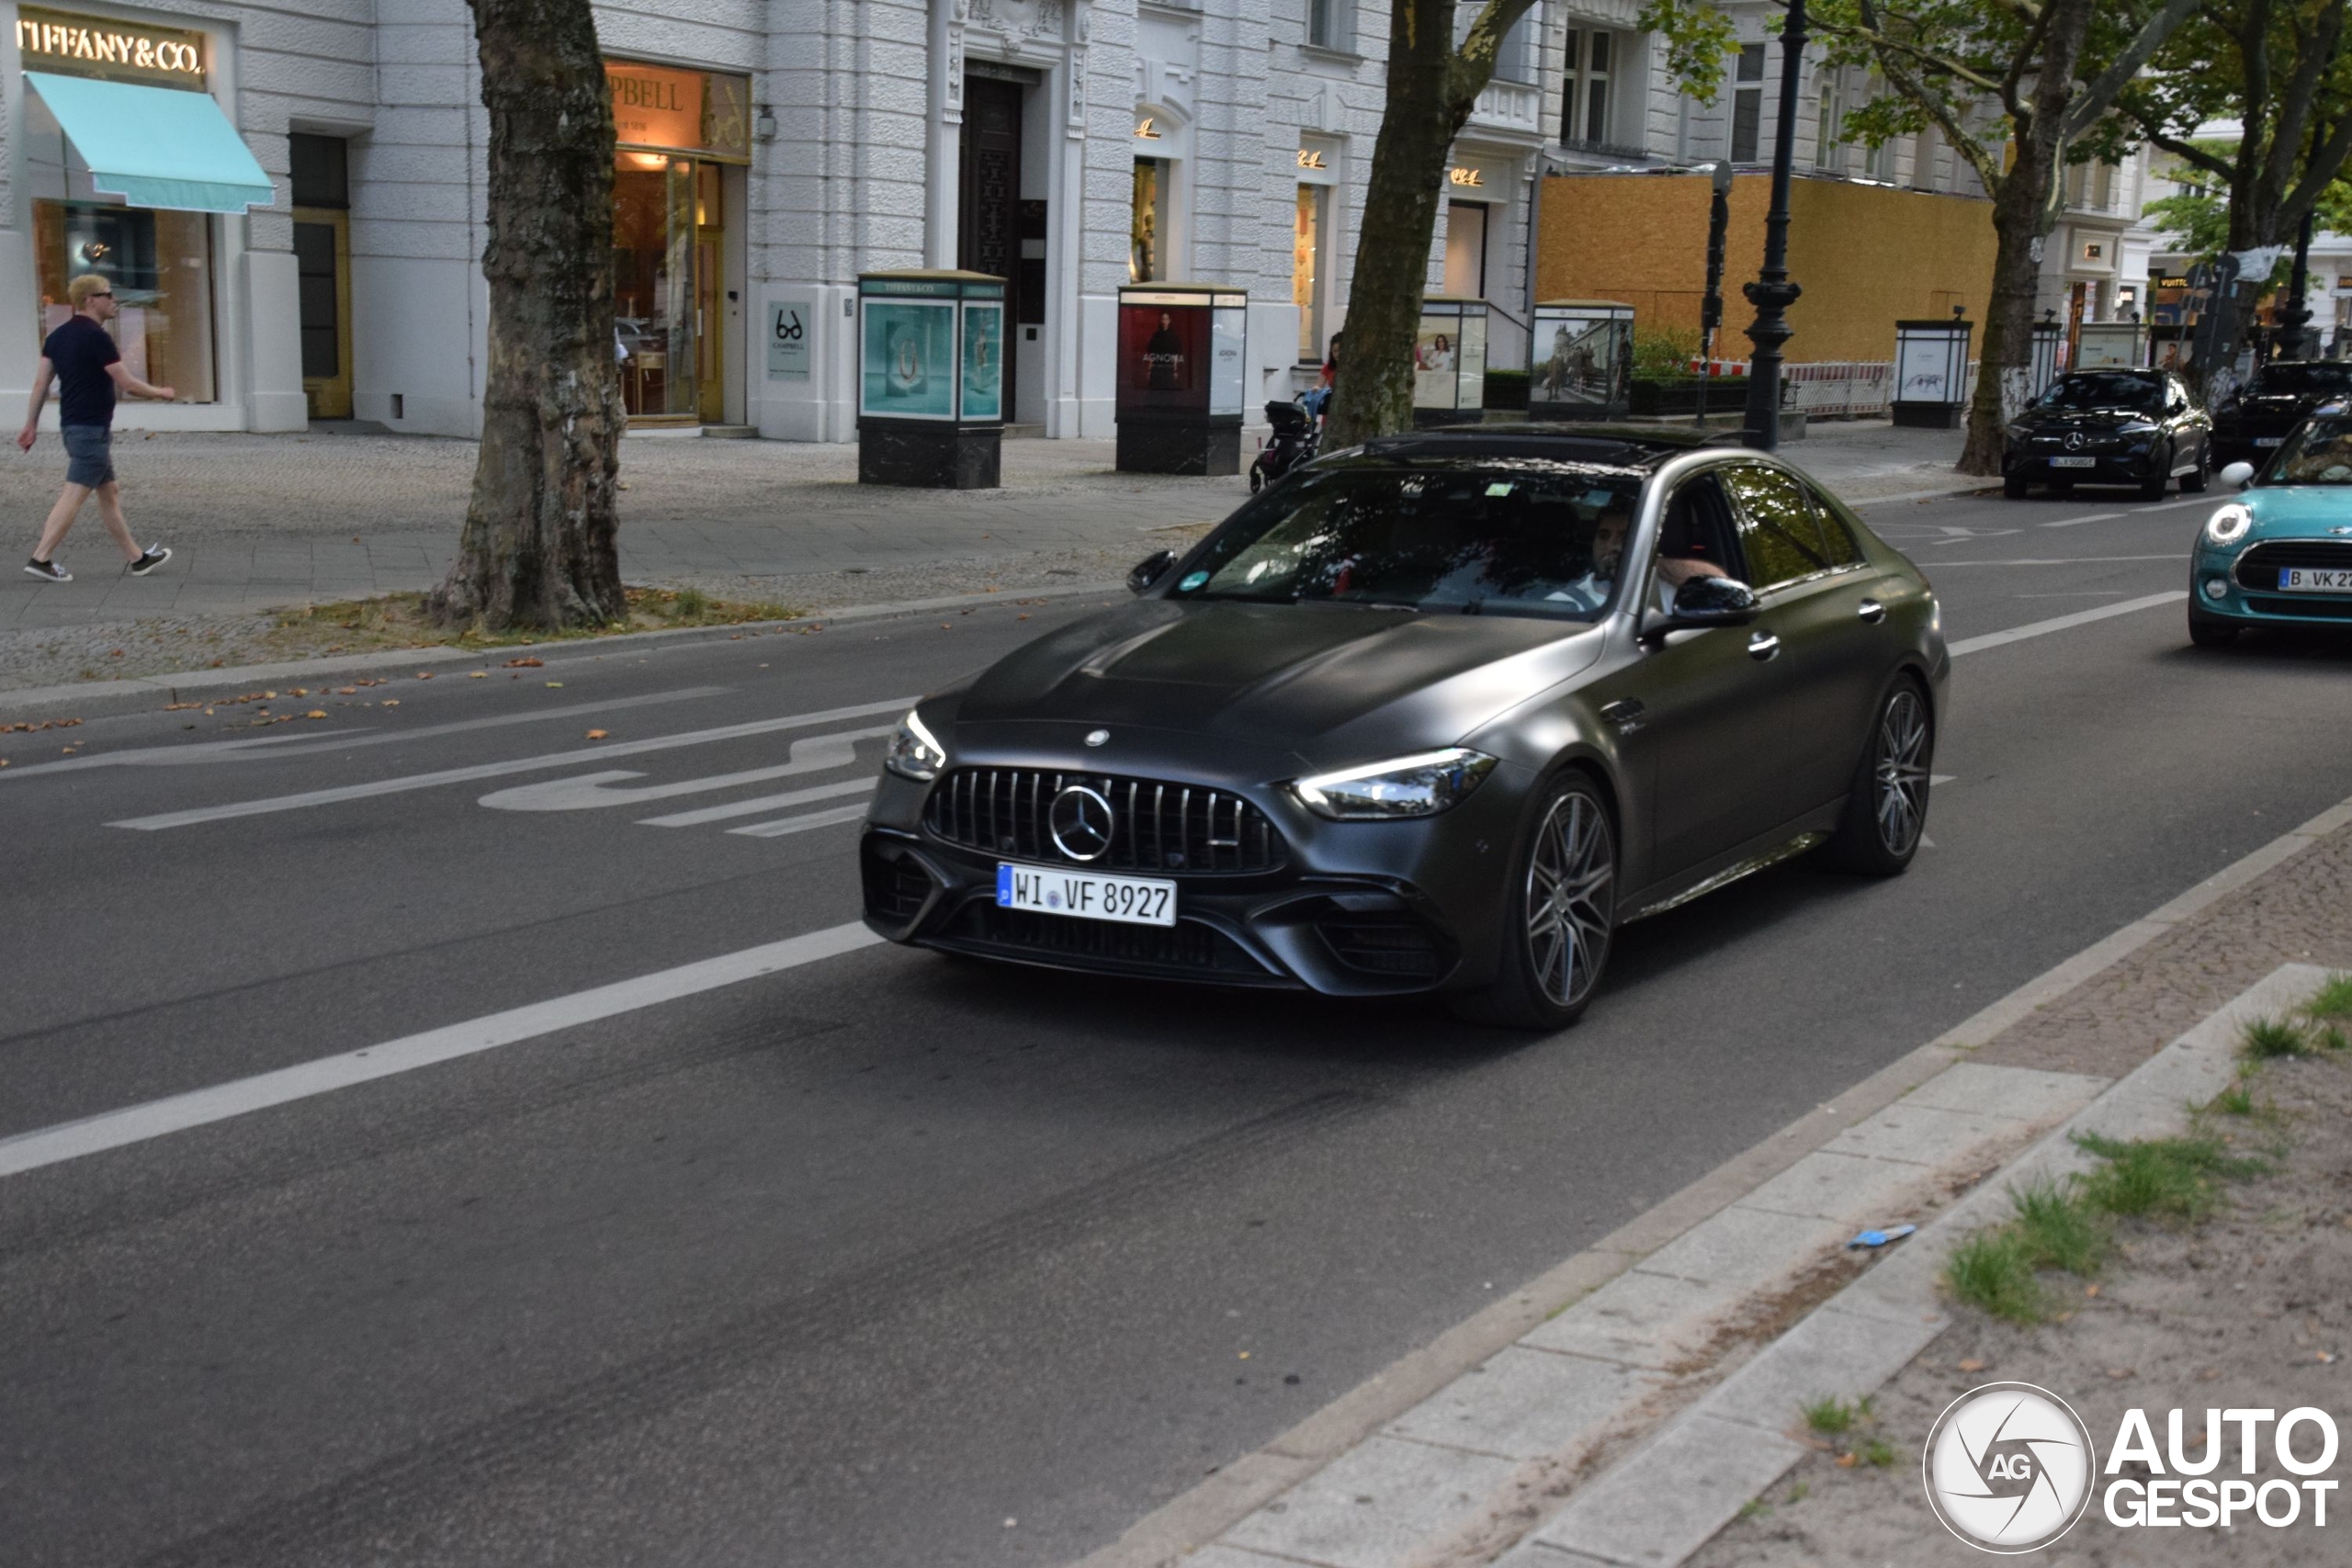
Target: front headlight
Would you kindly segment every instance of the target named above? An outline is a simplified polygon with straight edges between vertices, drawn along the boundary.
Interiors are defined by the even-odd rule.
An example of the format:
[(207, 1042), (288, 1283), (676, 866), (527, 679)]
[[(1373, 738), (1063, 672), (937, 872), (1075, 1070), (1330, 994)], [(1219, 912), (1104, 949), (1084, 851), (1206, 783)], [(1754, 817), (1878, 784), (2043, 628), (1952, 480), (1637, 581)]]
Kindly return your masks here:
[(2135, 421), (2123, 423), (2118, 427), (2120, 434), (2133, 436), (2143, 436), (2155, 434), (2160, 427), (2154, 422), (2142, 421)]
[(2252, 525), (2253, 519), (2249, 509), (2240, 503), (2231, 502), (2219, 507), (2205, 525), (2204, 534), (2208, 542), (2218, 547), (2233, 546), (2244, 538)]
[(915, 782), (933, 782), (947, 761), (944, 749), (921, 719), (918, 712), (910, 709), (893, 734), (884, 761), (887, 771)]
[(1293, 781), (1287, 787), (1299, 801), (1316, 814), (1335, 820), (1379, 820), (1425, 817), (1442, 812), (1468, 795), (1496, 765), (1496, 758), (1465, 748), (1453, 748)]

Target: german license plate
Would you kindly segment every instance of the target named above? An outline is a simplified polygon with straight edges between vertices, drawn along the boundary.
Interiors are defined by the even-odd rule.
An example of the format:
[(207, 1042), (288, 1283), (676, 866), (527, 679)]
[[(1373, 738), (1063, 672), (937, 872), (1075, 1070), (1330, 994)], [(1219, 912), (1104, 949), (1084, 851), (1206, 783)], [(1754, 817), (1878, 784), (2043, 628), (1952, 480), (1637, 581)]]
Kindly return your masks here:
[(1114, 922), (1172, 927), (1176, 920), (1176, 884), (1171, 881), (1129, 877), (999, 863), (996, 900), (999, 907)]
[(2274, 436), (2272, 437), (2257, 437), (2254, 439), (2253, 445), (2258, 448), (2267, 448), (2276, 447), (2281, 445), (2284, 437)]
[(2097, 458), (2087, 456), (2061, 456), (2051, 458), (2052, 466), (2057, 468), (2088, 468), (2096, 466)]
[(2334, 593), (2352, 593), (2352, 570), (2301, 568), (2279, 568), (2279, 591)]

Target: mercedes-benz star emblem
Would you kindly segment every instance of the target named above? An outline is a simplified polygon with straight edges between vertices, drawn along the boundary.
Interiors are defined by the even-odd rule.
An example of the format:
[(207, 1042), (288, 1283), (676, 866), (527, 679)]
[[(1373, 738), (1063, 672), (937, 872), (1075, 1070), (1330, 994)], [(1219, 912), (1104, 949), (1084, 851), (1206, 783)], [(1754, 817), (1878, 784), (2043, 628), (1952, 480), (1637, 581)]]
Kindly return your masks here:
[(1110, 732), (1105, 728), (1096, 728), (1084, 736), (1084, 744), (1091, 748), (1100, 747), (1107, 743), (1110, 739)]
[(2068, 450), (2078, 450), (2083, 446), (2085, 438), (2080, 431), (2069, 431), (2065, 436), (2064, 445)]
[(1111, 845), (1114, 817), (1109, 801), (1101, 794), (1084, 785), (1070, 785), (1061, 790), (1052, 800), (1048, 814), (1048, 828), (1054, 842), (1071, 859), (1088, 863), (1102, 856)]

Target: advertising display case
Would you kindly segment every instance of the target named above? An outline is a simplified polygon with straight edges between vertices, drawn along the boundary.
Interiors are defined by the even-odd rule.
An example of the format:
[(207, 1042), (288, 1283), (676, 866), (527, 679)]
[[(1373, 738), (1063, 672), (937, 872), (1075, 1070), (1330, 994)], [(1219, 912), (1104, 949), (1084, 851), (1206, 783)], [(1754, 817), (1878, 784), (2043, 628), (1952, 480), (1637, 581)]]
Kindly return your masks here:
[(1530, 419), (1615, 420), (1630, 413), (1634, 311), (1628, 304), (1599, 300), (1551, 300), (1534, 305), (1528, 395)]
[(866, 483), (958, 489), (998, 488), (1004, 400), (1004, 280), (989, 275), (950, 269), (865, 273), (859, 276), (858, 367), (859, 481)]
[(1973, 323), (1956, 319), (1897, 321), (1892, 423), (1898, 427), (1957, 429), (1962, 421), (1966, 394), (1966, 370)]
[(1247, 378), (1245, 351), (1248, 299), (1242, 290), (1216, 284), (1154, 282), (1120, 288), (1118, 298), (1118, 372), (1115, 386), (1116, 467), (1120, 471), (1211, 476), (1238, 475)]
[[(2077, 329), (2077, 345), (2073, 368), (2084, 369), (2139, 367), (2150, 363), (2147, 348), (2147, 329), (2143, 323), (2129, 321), (2082, 322)], [(2182, 363), (2186, 361), (2186, 335), (2179, 339), (2183, 348)]]
[(1488, 307), (1483, 299), (1451, 297), (1428, 297), (1423, 299), (1414, 350), (1415, 380), (1414, 420), (1417, 426), (1482, 423)]

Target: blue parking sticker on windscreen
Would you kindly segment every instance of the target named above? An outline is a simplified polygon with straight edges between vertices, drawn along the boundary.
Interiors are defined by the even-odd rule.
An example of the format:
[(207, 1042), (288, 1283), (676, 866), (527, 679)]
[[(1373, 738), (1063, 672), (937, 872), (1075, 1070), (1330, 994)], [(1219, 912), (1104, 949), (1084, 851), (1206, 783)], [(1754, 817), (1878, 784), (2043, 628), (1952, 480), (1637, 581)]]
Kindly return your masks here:
[(1008, 863), (1001, 863), (998, 871), (996, 900), (999, 907), (1009, 908), (1012, 907), (1012, 867)]

